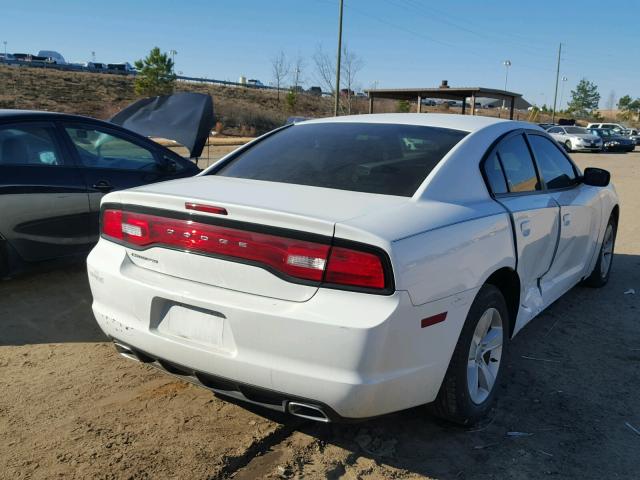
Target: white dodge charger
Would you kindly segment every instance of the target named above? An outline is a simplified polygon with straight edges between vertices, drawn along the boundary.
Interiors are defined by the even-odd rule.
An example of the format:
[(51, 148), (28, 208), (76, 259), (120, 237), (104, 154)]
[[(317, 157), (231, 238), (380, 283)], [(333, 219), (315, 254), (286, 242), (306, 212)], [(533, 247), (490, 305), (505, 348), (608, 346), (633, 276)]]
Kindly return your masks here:
[(609, 278), (619, 212), (618, 200), (607, 171), (590, 167), (582, 173), (549, 135), (533, 124), (471, 116), (427, 114), (378, 114), (313, 120), (280, 128), (231, 153), (198, 176), (111, 193), (102, 201), (101, 238), (87, 259), (96, 320), (123, 355), (155, 366), (228, 396), (319, 421), (365, 418), (429, 403), (437, 414), (459, 423), (473, 423), (490, 408), (502, 375), (510, 338), (528, 322), (577, 283), (602, 287)]

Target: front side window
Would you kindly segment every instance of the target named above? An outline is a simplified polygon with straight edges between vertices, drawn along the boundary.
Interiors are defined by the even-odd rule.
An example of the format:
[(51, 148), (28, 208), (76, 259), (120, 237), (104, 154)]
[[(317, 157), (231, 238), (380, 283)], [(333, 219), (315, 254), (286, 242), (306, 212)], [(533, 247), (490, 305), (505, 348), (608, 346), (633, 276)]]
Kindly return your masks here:
[(24, 125), (17, 125), (1, 128), (0, 131), (0, 166), (5, 165), (54, 166), (62, 166), (65, 162), (56, 144), (53, 130), (48, 127)]
[(156, 169), (156, 159), (151, 151), (123, 138), (91, 126), (73, 126), (64, 127), (76, 148), (82, 165), (93, 168), (120, 169), (131, 170), (152, 171)]
[(548, 189), (566, 188), (573, 186), (577, 183), (577, 176), (571, 163), (549, 139), (536, 135), (530, 135), (529, 140), (539, 167), (541, 176), (545, 183)]
[(226, 164), (208, 174), (232, 177), (389, 195), (412, 196), (427, 176), (443, 158), (468, 132), (424, 126), (360, 123), (337, 123), (323, 123), (297, 124), (275, 133), (234, 157)]
[(502, 163), (510, 192), (515, 193), (531, 192), (541, 189), (536, 173), (530, 152), (522, 135), (518, 134), (508, 138), (501, 143), (498, 148), (498, 154)]

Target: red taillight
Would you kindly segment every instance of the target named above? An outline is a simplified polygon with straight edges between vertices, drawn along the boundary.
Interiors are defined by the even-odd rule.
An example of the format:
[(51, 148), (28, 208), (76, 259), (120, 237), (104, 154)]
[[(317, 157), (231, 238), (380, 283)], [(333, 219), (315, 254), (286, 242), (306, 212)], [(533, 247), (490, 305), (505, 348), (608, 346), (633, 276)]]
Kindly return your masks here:
[(376, 254), (340, 247), (334, 247), (331, 252), (325, 276), (325, 282), (362, 287), (381, 289), (385, 289), (385, 278), (383, 266), (380, 257)]
[(102, 220), (102, 234), (132, 246), (142, 247), (165, 246), (216, 256), (235, 258), (268, 267), (287, 276), (316, 282), (379, 290), (386, 289), (384, 268), (380, 257), (376, 254), (343, 247), (332, 247), (326, 244), (192, 221), (110, 209), (105, 209)]
[(123, 239), (122, 224), (122, 216), (123, 212), (118, 210), (105, 210), (102, 219), (102, 233), (111, 237), (118, 239)]

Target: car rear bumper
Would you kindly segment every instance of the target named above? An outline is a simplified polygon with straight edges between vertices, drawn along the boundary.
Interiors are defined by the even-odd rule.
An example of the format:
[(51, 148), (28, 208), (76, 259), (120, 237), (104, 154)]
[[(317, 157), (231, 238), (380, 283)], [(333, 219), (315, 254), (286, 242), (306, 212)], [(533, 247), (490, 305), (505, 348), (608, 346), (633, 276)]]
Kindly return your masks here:
[[(292, 302), (238, 292), (177, 278), (142, 268), (131, 262), (124, 247), (101, 239), (87, 260), (95, 316), (103, 331), (139, 360), (152, 362), (175, 374), (224, 394), (286, 412), (296, 402), (320, 406), (329, 420), (367, 418), (430, 402), (435, 399), (476, 289), (423, 305), (413, 306), (406, 291), (398, 291), (388, 297), (322, 288), (307, 302)], [(219, 324), (220, 330), (215, 341), (201, 341), (197, 336), (182, 337), (167, 331), (169, 312), (175, 308), (194, 316), (206, 331), (207, 324)], [(421, 329), (421, 320), (447, 311), (446, 321)], [(170, 317), (173, 324), (183, 319)]]

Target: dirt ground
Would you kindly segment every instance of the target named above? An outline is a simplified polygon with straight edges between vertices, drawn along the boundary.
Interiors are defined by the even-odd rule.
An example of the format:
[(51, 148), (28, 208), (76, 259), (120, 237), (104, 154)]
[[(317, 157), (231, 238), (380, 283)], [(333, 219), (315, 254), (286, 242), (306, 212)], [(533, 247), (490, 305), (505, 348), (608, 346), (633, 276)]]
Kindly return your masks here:
[(469, 430), (445, 424), (418, 408), (360, 424), (327, 425), (287, 418), (225, 401), (204, 390), (117, 355), (97, 327), (90, 310), (91, 298), (83, 266), (25, 276), (0, 283), (0, 477), (9, 479), (44, 478), (96, 478), (111, 479), (166, 478), (225, 479), (287, 478), (328, 479), (433, 478), (437, 479), (640, 478), (640, 214), (640, 152), (629, 154), (573, 154), (581, 166), (601, 166), (611, 171), (622, 201), (621, 220), (611, 281), (601, 291), (576, 287), (523, 330), (513, 341), (505, 379), (496, 407), (485, 423)]

